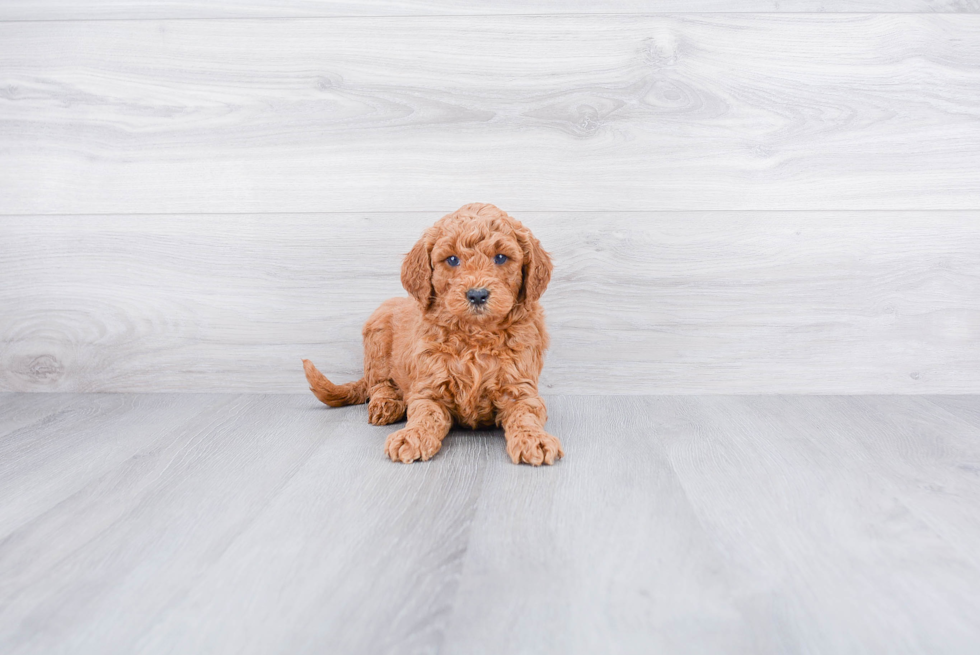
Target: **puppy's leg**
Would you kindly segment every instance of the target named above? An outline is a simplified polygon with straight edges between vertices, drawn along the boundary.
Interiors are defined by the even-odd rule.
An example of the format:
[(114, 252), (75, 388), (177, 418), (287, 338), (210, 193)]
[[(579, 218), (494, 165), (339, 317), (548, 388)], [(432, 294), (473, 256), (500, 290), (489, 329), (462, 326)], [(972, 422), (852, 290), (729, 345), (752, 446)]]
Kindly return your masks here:
[(537, 394), (517, 399), (508, 398), (498, 405), (498, 423), (504, 428), (507, 452), (514, 464), (525, 463), (537, 466), (544, 464), (550, 465), (565, 455), (558, 439), (545, 431), (544, 426), (547, 419), (547, 412), (543, 401)]
[(387, 425), (402, 420), (406, 413), (406, 406), (399, 391), (391, 381), (388, 381), (377, 385), (368, 392), (370, 400), (368, 404), (369, 422), (375, 425)]
[(364, 358), (364, 378), (367, 384), (369, 402), (368, 407), (370, 424), (385, 425), (399, 421), (405, 416), (406, 408), (401, 392), (392, 380), (393, 314), (396, 307), (389, 301), (380, 306), (369, 319), (363, 330)]
[(406, 428), (397, 431), (388, 436), (385, 445), (385, 452), (392, 460), (407, 463), (420, 459), (426, 461), (435, 455), (441, 447), (442, 441), (448, 433), (452, 422), (448, 410), (440, 404), (428, 399), (414, 399), (408, 406), (408, 420)]

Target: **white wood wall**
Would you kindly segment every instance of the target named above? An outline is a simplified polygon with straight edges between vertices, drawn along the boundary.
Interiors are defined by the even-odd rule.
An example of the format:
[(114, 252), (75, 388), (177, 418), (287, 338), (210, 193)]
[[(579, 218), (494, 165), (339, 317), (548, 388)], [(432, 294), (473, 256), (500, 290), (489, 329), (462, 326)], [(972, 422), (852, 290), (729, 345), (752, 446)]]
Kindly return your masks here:
[(360, 375), (359, 325), (382, 299), (400, 293), (399, 262), (426, 225), (465, 202), (491, 201), (526, 222), (555, 256), (556, 276), (544, 300), (554, 339), (542, 383), (550, 393), (790, 392), (809, 393), (980, 393), (980, 13), (980, 2), (924, 0), (892, 2), (646, 2), (222, 1), (8, 0), (0, 4), (0, 390), (143, 391), (303, 391), (300, 357), (309, 357), (337, 381)]

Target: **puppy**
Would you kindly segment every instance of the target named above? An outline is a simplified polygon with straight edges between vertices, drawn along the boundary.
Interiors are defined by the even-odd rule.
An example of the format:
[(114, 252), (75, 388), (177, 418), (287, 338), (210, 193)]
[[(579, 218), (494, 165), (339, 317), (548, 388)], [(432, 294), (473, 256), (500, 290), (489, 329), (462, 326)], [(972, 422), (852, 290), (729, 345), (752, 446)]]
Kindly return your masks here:
[(527, 227), (491, 204), (468, 204), (439, 220), (427, 230), (404, 259), (401, 271), (402, 284), (412, 297), (387, 299), (371, 316), (363, 329), (364, 376), (358, 381), (335, 386), (307, 360), (302, 361), (313, 395), (331, 407), (368, 402), (369, 423), (386, 426), (407, 416), (407, 426), (388, 436), (384, 451), (394, 461), (428, 460), (437, 453), (453, 422), (473, 428), (494, 425), (504, 428), (507, 452), (514, 463), (552, 464), (564, 454), (559, 440), (544, 430), (548, 412), (536, 389), (548, 340), (543, 312), (538, 302), (551, 277), (551, 259)]

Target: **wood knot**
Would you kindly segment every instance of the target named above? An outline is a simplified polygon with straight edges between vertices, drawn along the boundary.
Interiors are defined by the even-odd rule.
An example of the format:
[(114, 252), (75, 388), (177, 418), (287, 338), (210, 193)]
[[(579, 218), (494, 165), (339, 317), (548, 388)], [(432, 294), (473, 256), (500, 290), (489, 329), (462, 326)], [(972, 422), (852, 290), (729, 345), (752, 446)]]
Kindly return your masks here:
[(27, 374), (31, 379), (42, 382), (51, 382), (59, 380), (64, 375), (64, 365), (55, 357), (47, 354), (38, 356), (31, 360), (27, 367)]
[(668, 30), (663, 30), (643, 40), (642, 50), (645, 61), (656, 68), (676, 65), (679, 47), (679, 40), (677, 34)]

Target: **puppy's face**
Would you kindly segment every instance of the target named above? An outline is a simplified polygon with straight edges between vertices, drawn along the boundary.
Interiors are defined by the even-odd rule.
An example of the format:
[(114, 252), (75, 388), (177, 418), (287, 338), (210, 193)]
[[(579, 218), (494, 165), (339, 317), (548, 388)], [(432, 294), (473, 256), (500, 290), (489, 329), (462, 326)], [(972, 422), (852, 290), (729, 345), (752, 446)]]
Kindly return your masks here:
[(468, 221), (461, 221), (445, 226), (433, 247), (431, 255), (432, 272), (432, 286), (435, 293), (435, 302), (461, 321), (487, 322), (498, 320), (510, 312), (516, 301), (522, 285), (523, 254), (517, 239), (510, 230), (494, 229), (487, 220), (478, 218)]
[(466, 206), (442, 219), (427, 231), (406, 258), (402, 271), (403, 285), (426, 309), (448, 314), (465, 323), (492, 324), (507, 316), (516, 305), (537, 299), (547, 286), (551, 270), (550, 259), (530, 232), (514, 219), (492, 205), (475, 204)]

